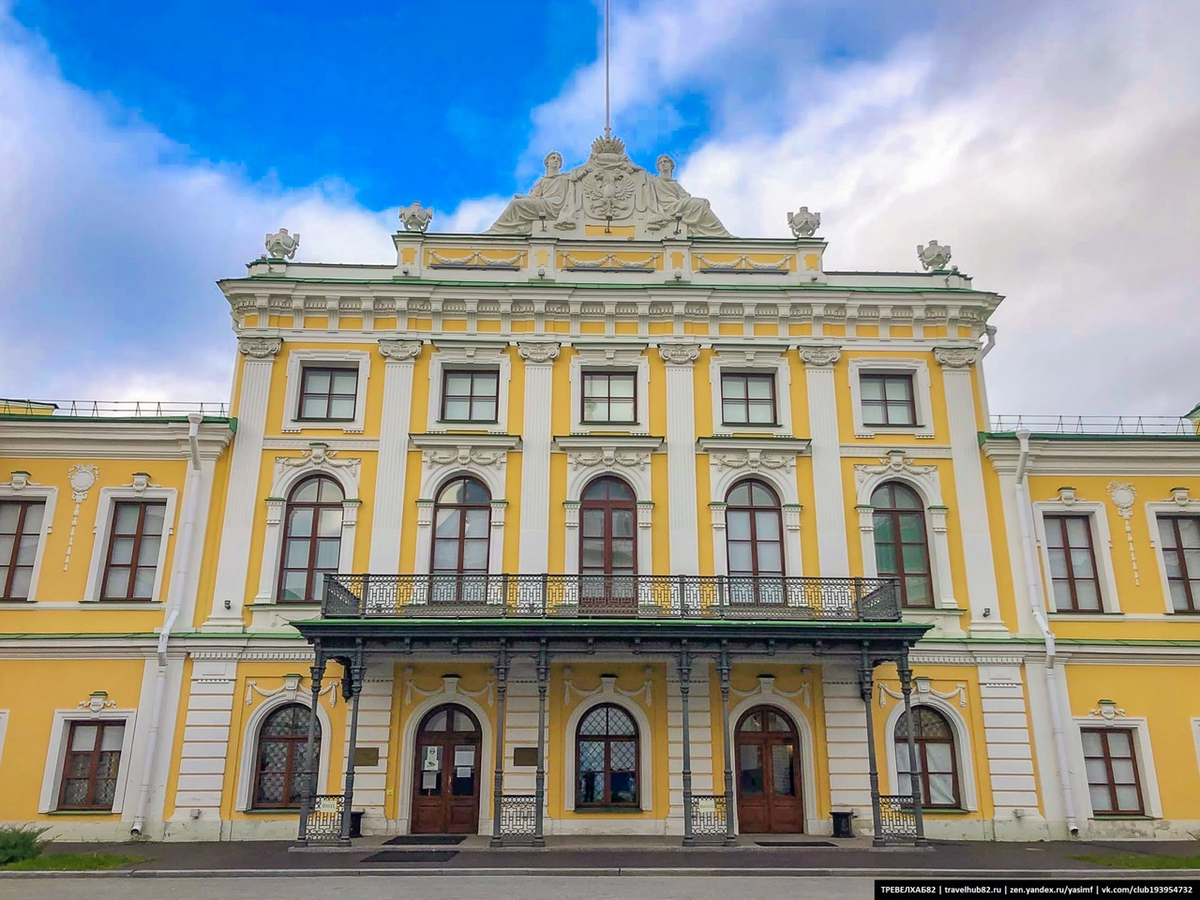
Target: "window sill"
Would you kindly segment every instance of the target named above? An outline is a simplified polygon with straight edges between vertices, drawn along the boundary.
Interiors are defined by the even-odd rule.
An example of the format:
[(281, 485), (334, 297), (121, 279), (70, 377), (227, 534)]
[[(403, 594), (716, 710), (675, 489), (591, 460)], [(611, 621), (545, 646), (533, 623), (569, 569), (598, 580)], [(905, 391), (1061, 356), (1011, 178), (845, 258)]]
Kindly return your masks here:
[(869, 423), (863, 422), (863, 431), (884, 431), (890, 433), (898, 433), (921, 431), (927, 430), (927, 426), (917, 423), (891, 424), (892, 423), (884, 424)]
[(624, 806), (612, 807), (598, 807), (588, 806), (581, 808), (578, 807), (567, 812), (580, 815), (589, 814), (640, 814), (646, 811), (641, 808)]
[(110, 809), (82, 810), (49, 810), (43, 814), (53, 816), (68, 816), (111, 817), (118, 816), (121, 814)]
[(293, 418), (292, 423), (298, 425), (310, 427), (320, 427), (324, 426), (335, 427), (344, 427), (357, 421), (357, 417), (335, 419), (321, 418), (312, 419), (308, 418)]
[(922, 816), (935, 815), (944, 815), (961, 816), (974, 814), (976, 811), (963, 808), (924, 807), (923, 807), (922, 808)]
[(441, 425), (465, 427), (482, 427), (495, 426), (499, 425), (499, 420), (454, 420), (438, 419), (437, 424)]
[(1141, 814), (1127, 813), (1099, 814), (1093, 813), (1092, 819), (1095, 821), (1157, 821), (1158, 817)]
[(293, 808), (251, 808), (238, 811), (242, 814), (252, 816), (267, 816), (271, 815), (280, 816), (298, 816), (300, 813), (300, 807)]
[(1118, 612), (1088, 611), (1073, 611), (1065, 610), (1063, 611), (1055, 611), (1048, 613), (1048, 618), (1053, 619), (1088, 621), (1104, 621), (1124, 618), (1124, 613)]

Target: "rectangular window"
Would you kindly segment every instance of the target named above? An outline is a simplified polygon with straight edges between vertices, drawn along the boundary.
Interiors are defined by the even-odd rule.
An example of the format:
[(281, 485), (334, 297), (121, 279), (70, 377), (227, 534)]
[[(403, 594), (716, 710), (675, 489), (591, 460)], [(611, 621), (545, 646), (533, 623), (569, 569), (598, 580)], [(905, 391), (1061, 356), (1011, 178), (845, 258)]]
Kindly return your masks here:
[(0, 501), (0, 600), (24, 600), (28, 598), (45, 506), (42, 501)]
[(1131, 729), (1099, 728), (1081, 730), (1088, 785), (1093, 812), (1098, 815), (1141, 815), (1145, 813), (1134, 745), (1134, 733)]
[(916, 426), (917, 420), (912, 374), (895, 374), (865, 373), (860, 376), (860, 388), (863, 424), (870, 426)]
[(443, 371), (443, 389), (441, 422), (466, 422), (495, 423), (497, 419), (499, 372), (494, 370), (472, 370), (452, 371)]
[(1047, 515), (1044, 519), (1055, 605), (1058, 611), (1101, 612), (1101, 604), (1091, 525), (1087, 515)]
[(156, 578), (160, 547), (163, 538), (166, 502), (118, 501), (113, 504), (113, 510), (100, 600), (151, 600)]
[(722, 373), (721, 380), (722, 406), (723, 425), (777, 425), (774, 374)]
[(1162, 550), (1173, 609), (1177, 612), (1200, 612), (1200, 517), (1190, 516), (1160, 516), (1158, 520)]
[(125, 726), (125, 722), (105, 722), (77, 721), (70, 724), (58, 805), (59, 810), (92, 810), (107, 811), (113, 808)]
[(582, 376), (582, 421), (586, 423), (617, 424), (636, 424), (636, 372), (584, 372)]
[(338, 368), (306, 366), (302, 369), (301, 389), (297, 419), (309, 421), (354, 421), (355, 409), (359, 373), (357, 368)]

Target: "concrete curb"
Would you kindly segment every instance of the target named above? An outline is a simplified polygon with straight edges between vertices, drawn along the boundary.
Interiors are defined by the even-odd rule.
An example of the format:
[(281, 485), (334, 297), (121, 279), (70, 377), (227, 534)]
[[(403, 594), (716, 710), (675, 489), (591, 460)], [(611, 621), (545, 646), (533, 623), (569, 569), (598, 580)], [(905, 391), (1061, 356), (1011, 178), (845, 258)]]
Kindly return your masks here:
[(825, 867), (798, 868), (692, 867), (560, 867), (508, 867), (452, 868), (436, 867), (317, 869), (205, 869), (183, 870), (139, 869), (84, 872), (0, 872), (0, 879), (77, 878), (251, 878), (413, 876), (515, 876), (634, 877), (677, 876), (833, 877), (975, 879), (999, 878), (1020, 880), (1041, 879), (1196, 879), (1200, 871), (1192, 869), (1131, 870), (1127, 869), (1032, 870), (988, 869), (839, 868)]

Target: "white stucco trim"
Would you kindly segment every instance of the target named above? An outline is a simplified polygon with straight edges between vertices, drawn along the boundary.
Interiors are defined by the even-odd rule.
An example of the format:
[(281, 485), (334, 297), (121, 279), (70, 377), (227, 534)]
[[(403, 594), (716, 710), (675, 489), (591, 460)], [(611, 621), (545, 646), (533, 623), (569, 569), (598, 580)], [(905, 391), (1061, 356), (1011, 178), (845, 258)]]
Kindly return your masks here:
[[(934, 709), (945, 717), (950, 724), (954, 734), (954, 743), (961, 808), (972, 811), (978, 810), (976, 776), (969, 728), (959, 711), (951, 704), (939, 698), (927, 696), (918, 701), (915, 696), (911, 703), (912, 709), (923, 705)], [(889, 714), (884, 726), (885, 748), (888, 783), (895, 794), (911, 794), (910, 783), (901, 784), (898, 772), (896, 745), (896, 727), (904, 709), (903, 702), (897, 702)], [(933, 808), (929, 812), (938, 812)]]
[(637, 509), (637, 570), (639, 574), (653, 574), (653, 550), (652, 517), (654, 504), (651, 491), (651, 467), (648, 462), (643, 466), (627, 466), (601, 463), (572, 467), (568, 475), (567, 496), (563, 503), (566, 513), (565, 521), (566, 537), (564, 548), (564, 573), (579, 574), (580, 509), (582, 493), (592, 481), (605, 476), (615, 477), (629, 485), (635, 494)]
[[(858, 487), (856, 512), (858, 512), (864, 577), (878, 577), (875, 548), (872, 494), (880, 485), (890, 482), (902, 483), (916, 491), (924, 506), (926, 531), (929, 549), (935, 601), (934, 609), (956, 610), (962, 608), (955, 597), (950, 564), (951, 558), (948, 539), (947, 508), (943, 502), (938, 468), (931, 466), (913, 466), (906, 463), (901, 467), (887, 466), (855, 466)], [(919, 608), (912, 611), (919, 613)]]
[[(369, 375), (371, 355), (369, 351), (298, 349), (287, 351), (287, 377), (281, 431), (285, 433), (295, 433), (307, 429), (340, 429), (347, 434), (359, 434), (363, 433), (366, 407), (366, 392)], [(307, 366), (322, 367), (326, 365), (332, 368), (358, 369), (355, 404), (355, 415), (351, 421), (336, 421), (302, 420), (298, 418), (300, 394), (303, 370)]]
[(9, 714), (9, 710), (0, 710), (0, 768), (3, 764), (3, 756), (6, 733), (8, 724)]
[(398, 809), (398, 834), (411, 833), (412, 809), (415, 798), (415, 758), (416, 734), (420, 723), (431, 710), (446, 703), (460, 705), (472, 712), (481, 728), (480, 770), (478, 774), (480, 789), (478, 833), (490, 833), (492, 794), (492, 767), (495, 751), (493, 726), (487, 710), (474, 699), (456, 690), (448, 690), (446, 685), (458, 686), (455, 682), (444, 682), (442, 691), (428, 697), (407, 713), (400, 741), (400, 763), (398, 780), (395, 784), (400, 798)]
[[(429, 394), (427, 428), (428, 432), (467, 430), (501, 434), (508, 432), (508, 415), (512, 365), (507, 342), (495, 342), (482, 339), (465, 342), (449, 342), (438, 336), (432, 344), (437, 352), (431, 353), (428, 370)], [(499, 371), (497, 394), (497, 419), (495, 423), (479, 422), (443, 422), (441, 418), (444, 381), (444, 371), (448, 368), (454, 370)]]
[[(788, 716), (796, 727), (801, 746), (801, 774), (804, 816), (803, 833), (819, 833), (820, 825), (817, 815), (815, 766), (813, 729), (806, 713), (788, 698), (772, 693), (765, 693), (760, 690), (743, 699), (731, 711), (725, 725), (731, 738), (731, 746), (736, 746), (736, 730), (738, 722), (747, 711), (758, 706), (775, 707)], [(734, 775), (731, 787), (733, 795), (735, 829), (737, 820), (737, 797), (738, 787), (736, 754), (733, 761)]]
[(1074, 500), (1069, 502), (1057, 501), (1038, 501), (1033, 503), (1035, 538), (1040, 560), (1045, 576), (1042, 580), (1047, 611), (1053, 613), (1058, 612), (1052, 584), (1050, 561), (1044, 520), (1047, 515), (1069, 515), (1086, 517), (1091, 533), (1096, 560), (1101, 608), (1098, 612), (1107, 613), (1120, 613), (1119, 598), (1112, 561), (1112, 541), (1108, 525), (1105, 505), (1100, 502)]
[[(255, 767), (257, 755), (259, 732), (266, 717), (280, 707), (296, 704), (312, 709), (311, 690), (306, 696), (303, 688), (292, 695), (287, 693), (263, 700), (247, 719), (243, 730), (237, 780), (236, 809), (242, 811), (251, 810)], [(332, 729), (327, 710), (318, 702), (317, 709), (317, 718), (321, 730), (316, 793), (325, 793), (329, 787), (330, 747)], [(280, 810), (280, 814), (287, 814), (288, 810)]]
[(1150, 502), (1145, 504), (1151, 544), (1154, 550), (1160, 581), (1165, 612), (1170, 615), (1176, 614), (1171, 598), (1164, 556), (1161, 543), (1159, 517), (1182, 516), (1200, 516), (1200, 500), (1187, 499), (1182, 501)]
[[(1110, 721), (1098, 716), (1073, 717), (1074, 733), (1068, 749), (1071, 767), (1078, 775), (1073, 781), (1077, 808), (1085, 818), (1097, 819), (1091, 803), (1082, 744), (1081, 730), (1106, 728), (1132, 730), (1134, 741), (1137, 768), (1142, 790), (1144, 813), (1148, 818), (1161, 819), (1163, 815), (1148, 721), (1145, 717), (1127, 717), (1122, 715)], [(1109, 817), (1102, 814), (1098, 821), (1102, 822)]]
[(773, 489), (780, 501), (783, 530), (781, 536), (784, 552), (784, 573), (787, 578), (804, 575), (800, 538), (800, 506), (794, 465), (775, 470), (761, 469), (755, 470), (723, 469), (717, 458), (710, 454), (710, 470), (713, 561), (713, 573), (719, 576), (728, 575), (728, 562), (726, 516), (728, 494), (740, 481), (761, 480)]
[(28, 593), (25, 602), (35, 602), (37, 598), (37, 590), (48, 537), (52, 530), (57, 497), (57, 488), (28, 482), (19, 483), (0, 483), (0, 500), (41, 500), (44, 504), (43, 515)]
[[(54, 710), (38, 809), (39, 814), (56, 810), (67, 748), (67, 736), (71, 722), (124, 722), (124, 730), (113, 803), (111, 813), (118, 814), (122, 811), (131, 764), (137, 710), (133, 709), (104, 709), (97, 713), (84, 709)], [(108, 815), (104, 811), (97, 815)]]
[[(569, 384), (572, 433), (580, 433), (626, 431), (633, 433), (646, 433), (649, 423), (649, 395), (650, 373), (649, 359), (645, 354), (648, 344), (610, 342), (600, 343), (574, 342), (575, 353), (569, 364)], [(636, 397), (635, 422), (630, 424), (587, 423), (582, 418), (583, 372), (608, 372), (634, 372), (636, 379)]]
[[(725, 344), (718, 341), (714, 343), (709, 361), (709, 378), (711, 390), (713, 433), (719, 435), (756, 433), (793, 436), (791, 404), (791, 374), (786, 345)], [(724, 425), (722, 402), (722, 372), (774, 375), (776, 423), (769, 425), (741, 424)]]
[(654, 783), (653, 778), (653, 730), (648, 716), (641, 706), (618, 695), (615, 690), (615, 680), (603, 679), (601, 693), (580, 702), (567, 718), (565, 734), (566, 750), (563, 761), (564, 810), (569, 813), (574, 812), (577, 792), (575, 788), (576, 768), (578, 752), (576, 730), (581, 719), (587, 712), (598, 706), (607, 704), (619, 707), (633, 717), (638, 728), (639, 760), (638, 782), (639, 808), (644, 812), (653, 812)]
[[(1191, 719), (1191, 728), (1196, 749), (1198, 767), (1200, 767), (1200, 717), (1195, 717)], [(2, 751), (3, 745), (3, 727), (4, 723), (2, 718), (0, 718), (0, 751)]]
[[(870, 438), (876, 435), (912, 435), (924, 438), (934, 438), (931, 396), (931, 382), (928, 364), (925, 360), (917, 359), (867, 358), (857, 357), (849, 360), (849, 381), (855, 437)], [(915, 426), (882, 426), (865, 424), (862, 416), (861, 377), (862, 373), (912, 375), (913, 392), (917, 422)]]
[(162, 585), (166, 569), (168, 550), (173, 544), (172, 538), (175, 532), (177, 489), (149, 486), (142, 489), (129, 485), (102, 488), (99, 495), (93, 534), (93, 548), (83, 600), (100, 602), (103, 572), (112, 526), (112, 510), (115, 501), (165, 501), (164, 525), (156, 567), (155, 581), (151, 593), (151, 602), (162, 601)]
[[(265, 502), (265, 520), (263, 552), (258, 591), (253, 600), (253, 604), (271, 604), (277, 602), (284, 519), (288, 498), (297, 485), (306, 478), (319, 474), (329, 477), (339, 484), (344, 494), (338, 572), (342, 574), (350, 573), (353, 565), (357, 519), (361, 503), (359, 496), (360, 459), (344, 459), (318, 464), (310, 456), (303, 465), (284, 465), (277, 458), (271, 492)], [(310, 608), (313, 604), (305, 604), (305, 608)], [(288, 462), (297, 462), (289, 457)]]

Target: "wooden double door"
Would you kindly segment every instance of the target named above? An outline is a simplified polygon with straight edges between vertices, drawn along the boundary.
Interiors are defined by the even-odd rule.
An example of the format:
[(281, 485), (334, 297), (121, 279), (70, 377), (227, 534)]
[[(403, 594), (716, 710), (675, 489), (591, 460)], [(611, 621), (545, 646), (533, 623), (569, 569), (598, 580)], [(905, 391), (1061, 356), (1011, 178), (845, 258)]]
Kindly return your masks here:
[(785, 714), (773, 707), (762, 706), (749, 710), (739, 721), (736, 732), (737, 796), (737, 812), (740, 833), (801, 833), (804, 829), (803, 800), (801, 793), (801, 769), (800, 746), (795, 725)]
[(478, 832), (481, 777), (481, 730), (475, 718), (465, 707), (448, 703), (435, 709), (423, 718), (417, 733), (414, 770), (411, 832), (415, 834), (473, 834)]

